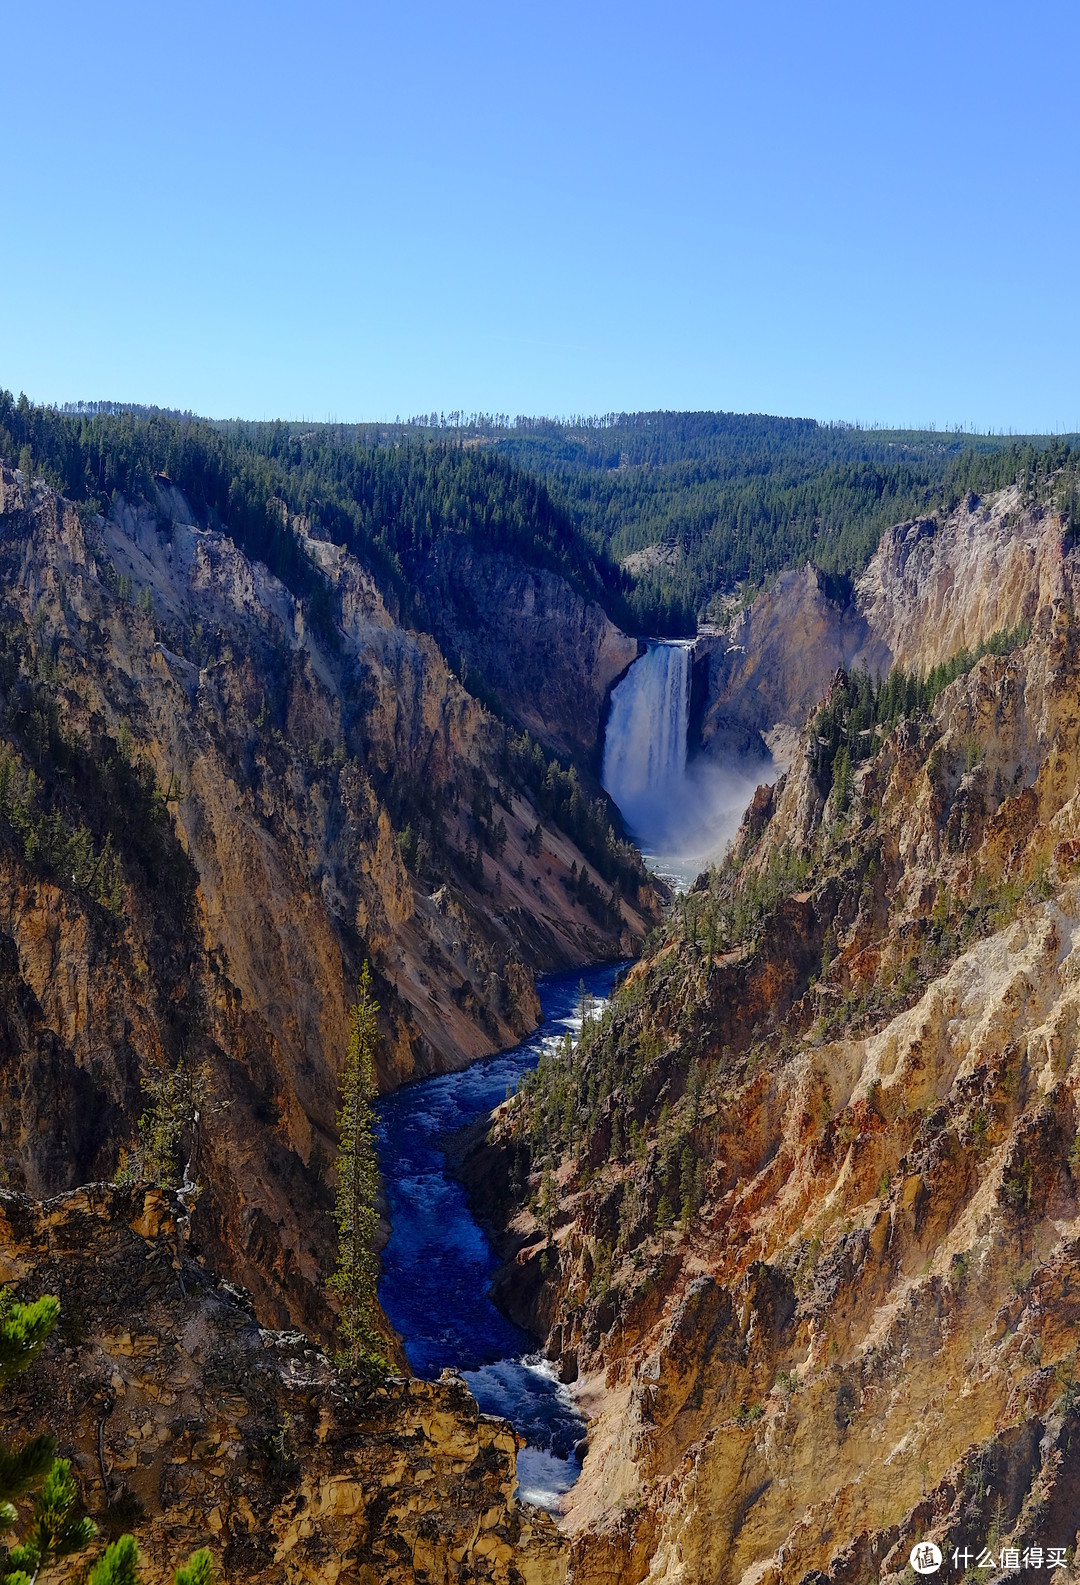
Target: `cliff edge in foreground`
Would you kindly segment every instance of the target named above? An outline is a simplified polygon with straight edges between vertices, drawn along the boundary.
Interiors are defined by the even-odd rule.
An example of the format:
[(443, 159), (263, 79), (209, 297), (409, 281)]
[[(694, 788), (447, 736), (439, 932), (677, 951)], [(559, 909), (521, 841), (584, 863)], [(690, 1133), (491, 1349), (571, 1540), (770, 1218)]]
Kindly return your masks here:
[(61, 1324), (42, 1357), (2, 1399), (5, 1429), (20, 1437), (50, 1429), (74, 1464), (84, 1501), (104, 1536), (133, 1528), (143, 1557), (145, 1585), (165, 1585), (192, 1546), (210, 1544), (220, 1580), (255, 1585), (345, 1585), (414, 1585), (436, 1580), (471, 1585), (562, 1585), (567, 1550), (546, 1514), (514, 1500), (516, 1435), (506, 1422), (481, 1414), (461, 1380), (446, 1375), (437, 1384), (394, 1378), (372, 1391), (340, 1372), (302, 1333), (261, 1330), (243, 1292), (219, 1283), (187, 1252), (185, 1207), (158, 1189), (116, 1189), (99, 1183), (41, 1203), (0, 1193), (0, 1283), (11, 1284), (26, 1298), (50, 1291), (62, 1299)]

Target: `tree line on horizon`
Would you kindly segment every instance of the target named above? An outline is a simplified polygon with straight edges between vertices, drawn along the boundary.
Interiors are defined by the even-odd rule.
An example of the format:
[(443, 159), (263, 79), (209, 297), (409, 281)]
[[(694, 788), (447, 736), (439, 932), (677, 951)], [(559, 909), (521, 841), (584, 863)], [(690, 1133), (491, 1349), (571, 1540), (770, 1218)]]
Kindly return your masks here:
[[(334, 613), (327, 585), (299, 544), (289, 519), (298, 515), (368, 564), (400, 620), (424, 621), (423, 583), (446, 538), (455, 536), (560, 573), (585, 597), (598, 600), (621, 627), (641, 636), (685, 636), (770, 582), (782, 569), (810, 561), (831, 579), (838, 594), (866, 563), (887, 526), (910, 517), (950, 511), (968, 491), (986, 492), (1017, 480), (1035, 494), (1064, 469), (1075, 477), (1078, 437), (1008, 437), (932, 431), (869, 430), (808, 420), (716, 413), (623, 414), (568, 422), (476, 414), (455, 431), (440, 413), (396, 425), (212, 421), (150, 408), (101, 411), (119, 404), (81, 404), (98, 411), (64, 412), (0, 391), (0, 453), (16, 462), (25, 453), (34, 469), (71, 498), (107, 511), (113, 494), (147, 495), (154, 475), (165, 474), (211, 522), (221, 526), (307, 602), (312, 622), (332, 638)], [(653, 546), (661, 553), (634, 575), (622, 563)]]
[(984, 492), (1018, 481), (1035, 493), (1062, 469), (1075, 473), (1080, 436), (1009, 437), (950, 431), (865, 429), (810, 420), (718, 413), (658, 413), (619, 416), (608, 423), (585, 426), (548, 424), (491, 438), (494, 449), (544, 478), (554, 499), (566, 505), (589, 543), (620, 565), (631, 554), (657, 546), (664, 554), (638, 574), (626, 599), (635, 613), (651, 613), (651, 630), (659, 636), (690, 634), (698, 622), (722, 616), (736, 593), (746, 599), (788, 567), (809, 561), (829, 577), (837, 593), (867, 563), (887, 527), (906, 518), (951, 511), (969, 491)]

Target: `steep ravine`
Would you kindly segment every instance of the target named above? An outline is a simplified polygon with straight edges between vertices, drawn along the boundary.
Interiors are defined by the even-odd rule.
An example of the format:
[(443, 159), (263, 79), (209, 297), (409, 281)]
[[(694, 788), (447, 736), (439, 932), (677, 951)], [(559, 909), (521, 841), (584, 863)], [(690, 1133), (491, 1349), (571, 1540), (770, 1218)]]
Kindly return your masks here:
[[(559, 1526), (515, 1497), (517, 1438), (453, 1380), (354, 1383), (290, 1324), (327, 1338), (328, 1152), (350, 984), (364, 954), (375, 960), (385, 1039), (384, 1088), (510, 1043), (535, 1021), (534, 968), (614, 955), (645, 933), (638, 911), (608, 930), (585, 907), (581, 851), (545, 824), (523, 786), (507, 787), (498, 723), (450, 672), (434, 640), (393, 623), (368, 575), (333, 544), (306, 540), (336, 591), (333, 634), (159, 480), (155, 502), (94, 519), (0, 472), (1, 688), (8, 721), (0, 866), (0, 1134), (8, 1186), (0, 1192), (0, 1282), (61, 1294), (67, 1318), (40, 1362), (3, 1403), (10, 1425), (56, 1427), (92, 1511), (107, 1523), (135, 1514), (151, 1585), (208, 1536), (224, 1580), (525, 1585), (901, 1584), (910, 1545), (1075, 1547), (1080, 1493), (1077, 1064), (1080, 892), (1080, 631), (1075, 620), (1076, 556), (1051, 513), (973, 502), (932, 533), (916, 523), (887, 536), (871, 600), (878, 629), (916, 666), (1020, 623), (1015, 641), (894, 722), (852, 777), (830, 783), (805, 732), (782, 782), (753, 800), (734, 857), (684, 897), (584, 1039), (496, 1109), (492, 1134), (464, 1169), (505, 1256), (496, 1290), (590, 1415), (588, 1453)], [(201, 1083), (195, 1211), (160, 1190), (102, 1183), (134, 1136), (146, 1076), (181, 1067)], [(500, 819), (506, 838), (476, 857), (477, 834)], [(52, 767), (44, 791), (28, 779), (30, 761)]]
[[(371, 958), (382, 1014), (381, 1086), (457, 1066), (520, 1039), (539, 1016), (533, 974), (563, 963), (623, 957), (647, 926), (631, 901), (619, 904), (615, 929), (579, 899), (586, 856), (509, 781), (502, 757), (505, 729), (451, 674), (433, 638), (394, 625), (369, 574), (334, 545), (306, 541), (331, 580), (341, 624), (316, 636), (290, 592), (219, 530), (202, 526), (166, 480), (143, 505), (116, 500), (109, 518), (94, 517), (0, 468), (1, 692), (12, 768), (0, 830), (0, 952), (5, 1060), (0, 1071), (0, 1147), (8, 1184), (41, 1196), (112, 1174), (146, 1104), (145, 1079), (182, 1068), (205, 1088), (199, 1143), (205, 1252), (219, 1270), (251, 1289), (260, 1318), (325, 1334), (329, 1186), (338, 1067), (348, 1039), (348, 1011), (362, 960)], [(90, 841), (77, 881), (48, 856), (26, 822), (36, 820), (57, 855), (67, 840)], [(113, 853), (119, 864), (114, 902), (103, 906), (97, 879)]]

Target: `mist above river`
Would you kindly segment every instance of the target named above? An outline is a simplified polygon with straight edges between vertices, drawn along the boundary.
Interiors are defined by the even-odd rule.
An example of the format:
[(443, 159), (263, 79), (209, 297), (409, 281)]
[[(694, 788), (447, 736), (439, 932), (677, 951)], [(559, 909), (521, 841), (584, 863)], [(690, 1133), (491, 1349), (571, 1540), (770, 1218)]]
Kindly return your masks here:
[(690, 761), (679, 783), (667, 789), (662, 798), (640, 801), (627, 810), (619, 807), (651, 870), (683, 890), (704, 870), (722, 860), (758, 785), (775, 781), (778, 770), (771, 761), (733, 759), (729, 764), (719, 764), (702, 757)]

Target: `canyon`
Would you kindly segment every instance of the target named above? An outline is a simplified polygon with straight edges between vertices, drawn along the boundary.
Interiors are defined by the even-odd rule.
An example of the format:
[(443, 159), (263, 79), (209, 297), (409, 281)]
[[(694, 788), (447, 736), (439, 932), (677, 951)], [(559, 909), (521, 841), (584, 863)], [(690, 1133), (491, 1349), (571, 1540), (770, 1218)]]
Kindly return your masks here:
[[(143, 1078), (182, 1061), (208, 1088), (199, 1140), (204, 1248), (224, 1273), (249, 1288), (266, 1323), (327, 1326), (322, 1280), (330, 1235), (326, 1178), (350, 1007), (362, 959), (370, 957), (381, 1007), (380, 1088), (465, 1063), (517, 1040), (538, 1018), (534, 973), (568, 963), (625, 956), (656, 916), (657, 898), (642, 869), (611, 905), (602, 884), (585, 896), (605, 905), (592, 911), (578, 899), (589, 860), (514, 775), (505, 753), (507, 730), (452, 674), (432, 637), (394, 623), (372, 578), (349, 554), (295, 525), (305, 553), (322, 568), (339, 601), (340, 625), (320, 637), (289, 590), (220, 530), (199, 522), (178, 489), (161, 477), (141, 504), (118, 498), (107, 517), (79, 510), (40, 483), (32, 486), (0, 470), (0, 551), (4, 579), (5, 702), (24, 749), (8, 766), (8, 810), (32, 802), (33, 745), (56, 771), (56, 818), (91, 830), (122, 859), (118, 907), (112, 915), (54, 865), (42, 867), (10, 843), (0, 853), (0, 948), (6, 985), (0, 1135), (7, 1184), (40, 1197), (111, 1175), (135, 1135)], [(565, 646), (593, 642), (597, 617), (565, 589)], [(623, 655), (600, 659), (598, 695)]]
[[(900, 1582), (913, 1545), (931, 1536), (945, 1553), (995, 1554), (977, 1578), (1008, 1578), (998, 1554), (1052, 1544), (1071, 1559), (1076, 1542), (1074, 1262), (1077, 1248), (1076, 961), (1080, 632), (1073, 613), (1078, 556), (1056, 515), (1011, 494), (965, 505), (943, 525), (907, 524), (886, 535), (861, 584), (879, 636), (914, 670), (990, 645), (923, 710), (900, 716), (842, 785), (817, 771), (817, 716), (805, 725), (787, 775), (755, 796), (728, 862), (697, 882), (572, 1058), (498, 1109), (491, 1141), (468, 1165), (473, 1196), (505, 1255), (497, 1290), (513, 1314), (539, 1334), (590, 1416), (589, 1452), (562, 1523), (571, 1543), (571, 1578), (591, 1582)], [(557, 1182), (557, 1210), (545, 1223), (513, 1187), (546, 1174)], [(825, 689), (835, 708), (850, 688), (842, 671)]]
[[(423, 627), (414, 625), (355, 554), (282, 503), (292, 535), (333, 599), (328, 622), (161, 473), (100, 512), (0, 467), (4, 843), (0, 844), (0, 1145), (0, 1283), (59, 1294), (66, 1320), (38, 1363), (4, 1394), (5, 1432), (54, 1428), (99, 1519), (132, 1515), (150, 1585), (205, 1540), (224, 1580), (565, 1585), (900, 1585), (913, 1545), (1023, 1547), (1076, 1547), (1077, 1167), (1080, 639), (1073, 606), (1080, 554), (1053, 503), (1019, 484), (892, 527), (850, 585), (807, 566), (788, 570), (721, 631), (663, 644), (629, 637), (575, 582), (509, 551), (447, 542), (422, 565)], [(391, 1373), (374, 1387), (331, 1362), (332, 1173), (337, 1093), (353, 988), (368, 957), (380, 1006), (379, 1090), (398, 1108), (425, 1105), (423, 1085), (514, 1046), (539, 1023), (538, 974), (634, 959), (576, 1042), (550, 1041), (452, 1156), (500, 1259), (494, 1298), (542, 1351), (588, 1425), (580, 1474), (548, 1516), (519, 1491), (520, 1435), (481, 1410), (457, 1370), (421, 1381), (384, 1321)], [(597, 773), (637, 836), (662, 812), (669, 850), (717, 819), (713, 772), (726, 787), (735, 844), (670, 905), (616, 830), (590, 849)], [(147, 1185), (130, 1167), (149, 1078), (181, 1069), (197, 1080), (198, 1120), (182, 1138), (199, 1195)], [(841, 760), (825, 724), (857, 709), (862, 674), (929, 673), (967, 654), (931, 699), (872, 720)]]

